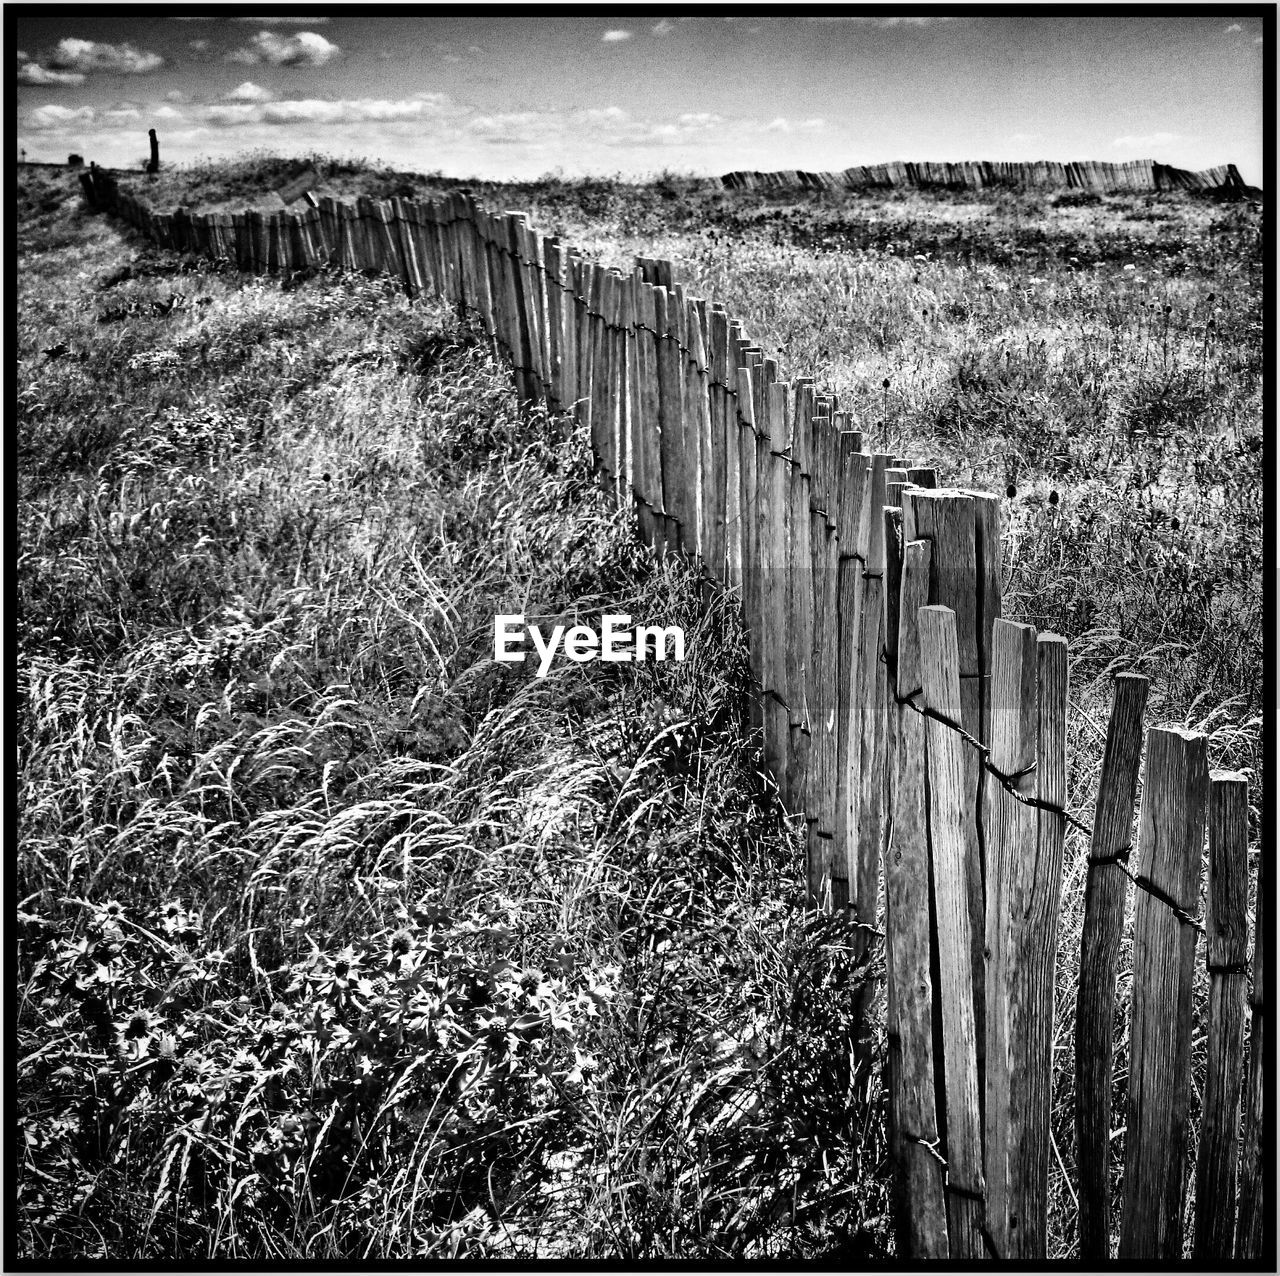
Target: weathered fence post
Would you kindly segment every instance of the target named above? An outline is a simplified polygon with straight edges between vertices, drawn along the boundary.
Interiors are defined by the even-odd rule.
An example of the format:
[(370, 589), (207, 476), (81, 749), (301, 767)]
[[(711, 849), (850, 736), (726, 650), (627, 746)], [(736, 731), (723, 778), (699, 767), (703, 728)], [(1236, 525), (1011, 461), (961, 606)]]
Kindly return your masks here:
[(1209, 854), (1206, 963), (1210, 978), (1207, 1073), (1203, 1093), (1196, 1176), (1193, 1260), (1202, 1263), (1230, 1260), (1232, 1249), (1237, 1160), (1237, 1144), (1248, 948), (1247, 779), (1235, 773), (1213, 773), (1209, 793), (1208, 838)]
[(1264, 885), (1268, 877), (1260, 857), (1257, 871), (1249, 1046), (1249, 1064), (1246, 1084), (1240, 1174), (1240, 1200), (1234, 1247), (1234, 1259), (1256, 1261), (1263, 1258), (1264, 1232), (1269, 1216), (1274, 1239), (1275, 1220), (1265, 1195), (1264, 1157), (1269, 1153), (1263, 1137), (1265, 1035), (1263, 1029), (1263, 967)]
[(1001, 620), (993, 628), (992, 700), (990, 766), (1009, 781), (1007, 789), (993, 773), (987, 777), (985, 930), (986, 940), (985, 1163), (987, 1184), (986, 1225), (999, 1257), (1006, 1258), (1019, 1244), (1017, 1231), (1024, 1224), (1022, 1186), (1016, 1179), (1023, 1097), (1015, 1067), (1025, 1054), (1024, 991), (1019, 962), (1018, 926), (1023, 898), (1023, 866), (1033, 865), (1037, 854), (1036, 809), (1017, 798), (1034, 796), (1037, 729), (1037, 661), (1035, 628)]
[(158, 137), (155, 128), (150, 128), (149, 132), (150, 158), (145, 171), (150, 175), (158, 174), (160, 164)]
[(931, 966), (930, 879), (927, 796), (926, 720), (911, 704), (921, 700), (923, 689), (917, 614), (928, 598), (930, 541), (920, 539), (903, 545), (896, 661), (890, 671), (890, 685), (896, 717), (897, 775), (885, 874), (887, 1012), (886, 1016), (890, 1109), (890, 1144), (895, 1180), (895, 1210), (898, 1259), (946, 1259), (949, 1253), (942, 1165), (936, 1153), (939, 1137), (933, 1044), (934, 986)]
[(1149, 682), (1143, 675), (1124, 673), (1116, 678), (1094, 816), (1087, 877), (1075, 1029), (1077, 1167), (1079, 1172), (1079, 1258), (1092, 1263), (1110, 1259), (1110, 1127), (1116, 985), (1127, 882), (1120, 860), (1127, 859), (1132, 842), (1133, 817), (1143, 737), (1143, 717)]
[(1177, 728), (1154, 728), (1148, 731), (1136, 878), (1149, 887), (1138, 892), (1135, 919), (1123, 1205), (1119, 1257), (1126, 1260), (1169, 1262), (1181, 1259), (1191, 1032), (1191, 1000), (1196, 931), (1177, 916), (1170, 904), (1187, 913), (1194, 908), (1198, 892), (1208, 784), (1206, 736)]
[(979, 1259), (986, 1256), (983, 1233), (984, 1174), (973, 995), (966, 826), (965, 742), (951, 724), (959, 725), (961, 711), (960, 658), (954, 613), (948, 607), (924, 606), (917, 610), (924, 707), (931, 712), (927, 725), (928, 784), (928, 821), (934, 885), (940, 985), (947, 1142), (947, 1208), (951, 1260)]

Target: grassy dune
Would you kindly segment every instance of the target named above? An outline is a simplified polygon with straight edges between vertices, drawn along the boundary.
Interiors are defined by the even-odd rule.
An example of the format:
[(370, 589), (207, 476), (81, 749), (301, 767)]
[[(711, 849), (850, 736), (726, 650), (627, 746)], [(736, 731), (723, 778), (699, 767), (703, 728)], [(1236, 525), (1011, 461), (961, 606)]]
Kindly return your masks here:
[[(853, 1075), (845, 1035), (857, 983), (843, 923), (804, 912), (801, 843), (752, 765), (742, 637), (729, 608), (701, 609), (696, 584), (678, 564), (651, 565), (591, 480), (588, 440), (566, 419), (516, 413), (508, 375), (473, 332), (434, 302), (409, 303), (385, 281), (330, 274), (262, 281), (158, 251), (80, 208), (73, 176), (27, 170), (19, 192), (17, 723), (19, 782), (18, 1098), (27, 1140), (15, 1201), (16, 1252), (32, 1258), (817, 1257), (848, 1261), (891, 1254), (878, 1076)], [(816, 373), (861, 419), (872, 445), (938, 465), (945, 479), (1005, 491), (1005, 613), (1071, 638), (1070, 806), (1088, 820), (1115, 670), (1151, 675), (1150, 719), (1207, 729), (1214, 766), (1261, 767), (1261, 241), (1258, 209), (1172, 196), (1079, 198), (855, 195), (782, 202), (668, 176), (643, 187), (601, 180), (470, 188), (609, 262), (668, 255), (695, 292), (723, 302), (792, 373)], [(490, 660), (493, 614), (593, 622), (606, 610), (687, 627), (685, 665), (557, 664), (549, 678)], [(1051, 1253), (1072, 1253), (1070, 1042), (1086, 848), (1069, 834), (1061, 944)], [(260, 157), (138, 180), (158, 206), (271, 207), (263, 191), (295, 164)], [(326, 168), (325, 192), (414, 195), (447, 188), (443, 180), (341, 164)]]

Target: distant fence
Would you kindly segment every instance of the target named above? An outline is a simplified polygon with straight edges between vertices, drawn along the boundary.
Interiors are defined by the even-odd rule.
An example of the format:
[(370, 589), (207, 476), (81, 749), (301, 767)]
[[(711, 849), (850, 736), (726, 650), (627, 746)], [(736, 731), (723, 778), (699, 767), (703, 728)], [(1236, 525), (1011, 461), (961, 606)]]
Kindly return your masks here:
[(739, 171), (726, 174), (720, 179), (726, 188), (748, 190), (915, 188), (985, 189), (989, 188), (1076, 189), (1091, 191), (1173, 191), (1248, 190), (1233, 163), (1198, 172), (1180, 169), (1149, 159), (1120, 163), (1089, 161), (1069, 162), (901, 162), (855, 167), (833, 172), (808, 172), (797, 170), (766, 172)]
[[(603, 482), (635, 511), (639, 534), (658, 551), (682, 551), (742, 600), (765, 764), (789, 810), (805, 815), (811, 896), (858, 922), (859, 949), (885, 917), (889, 1093), (899, 1255), (906, 1259), (1045, 1258), (1055, 975), (1064, 840), (1066, 784), (1067, 642), (1001, 618), (999, 501), (988, 493), (936, 488), (935, 472), (863, 450), (863, 434), (811, 378), (779, 379), (778, 367), (721, 308), (688, 295), (667, 261), (640, 258), (631, 272), (607, 269), (530, 227), (522, 213), (490, 214), (462, 192), (427, 202), (320, 199), (318, 208), (265, 214), (156, 214), (96, 169), (82, 176), (87, 196), (168, 248), (228, 259), (251, 271), (284, 271), (326, 263), (392, 274), (411, 295), (429, 291), (465, 309), (513, 364), (519, 396), (571, 413), (588, 428)], [(1090, 840), (1075, 1048), (1080, 1256), (1096, 1262), (1110, 1258), (1113, 1047), (1121, 930), (1129, 882), (1137, 883), (1119, 1247), (1121, 1259), (1173, 1260), (1182, 1256), (1191, 1061), (1193, 965), (1201, 932), (1211, 985), (1195, 1191), (1193, 1252), (1198, 1260), (1257, 1259), (1264, 1250), (1261, 930), (1255, 942), (1243, 1146), (1239, 1137), (1248, 965), (1246, 782), (1235, 774), (1208, 773), (1206, 736), (1171, 727), (1148, 730), (1137, 853), (1129, 846), (1144, 734), (1145, 678), (1119, 676)], [(1209, 904), (1203, 923), (1195, 917), (1207, 823)], [(870, 1057), (864, 1028), (854, 1052)]]

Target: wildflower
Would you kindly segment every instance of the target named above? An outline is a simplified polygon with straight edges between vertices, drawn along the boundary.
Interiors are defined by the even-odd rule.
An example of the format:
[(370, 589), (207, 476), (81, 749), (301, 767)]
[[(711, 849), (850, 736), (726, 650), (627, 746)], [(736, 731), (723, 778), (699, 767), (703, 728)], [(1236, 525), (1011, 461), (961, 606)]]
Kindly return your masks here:
[(1131, 272), (1136, 271), (1136, 265), (1133, 263), (1128, 263), (1122, 266), (1122, 270), (1125, 272)]

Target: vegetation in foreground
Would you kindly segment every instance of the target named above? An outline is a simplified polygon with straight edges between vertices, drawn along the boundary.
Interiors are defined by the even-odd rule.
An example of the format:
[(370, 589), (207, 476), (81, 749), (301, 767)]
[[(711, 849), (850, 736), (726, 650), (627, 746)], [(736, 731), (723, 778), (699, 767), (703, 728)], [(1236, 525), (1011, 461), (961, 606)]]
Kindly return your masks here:
[[(742, 719), (746, 659), (730, 612), (700, 610), (697, 584), (679, 564), (650, 565), (592, 479), (587, 442), (563, 419), (517, 416), (506, 370), (442, 307), (408, 303), (383, 281), (324, 274), (284, 285), (179, 262), (82, 213), (66, 188), (28, 185), (20, 240), (18, 678), (18, 1096), (25, 1142), (16, 1188), (16, 1254), (37, 1260), (743, 1256), (881, 1252), (885, 1241), (882, 1150), (874, 1111), (850, 1127), (851, 1070), (847, 1018), (860, 980), (845, 924), (804, 910), (800, 843), (752, 766)], [(495, 612), (591, 623), (605, 610), (687, 627), (689, 660), (682, 665), (559, 665), (545, 681), (491, 659)]]
[[(25, 1253), (327, 1256), (527, 1253), (641, 1257), (880, 1252), (885, 1208), (875, 1107), (847, 1129), (848, 1064), (835, 1048), (851, 980), (840, 936), (798, 909), (800, 852), (743, 758), (741, 655), (731, 616), (696, 621), (689, 581), (645, 567), (588, 482), (583, 444), (550, 419), (516, 423), (503, 374), (442, 314), (368, 280), (247, 281), (159, 254), (76, 212), (64, 179), (32, 176), (20, 228), (20, 679), (23, 1099), (32, 1115), (21, 1201)], [(642, 187), (600, 180), (469, 187), (608, 262), (667, 255), (693, 290), (724, 304), (793, 373), (817, 373), (859, 417), (871, 446), (937, 465), (945, 480), (1005, 491), (1005, 613), (1071, 638), (1070, 806), (1088, 821), (1115, 671), (1151, 675), (1150, 720), (1205, 728), (1214, 764), (1250, 773), (1257, 860), (1261, 705), (1262, 222), (1258, 206), (1174, 196), (744, 195), (669, 176)], [(511, 599), (530, 613), (687, 615), (708, 662), (645, 672), (589, 664), (537, 685), (484, 660), (492, 611)], [(1059, 966), (1050, 1253), (1072, 1254), (1071, 1035), (1086, 848), (1069, 834)], [(272, 206), (262, 189), (297, 163), (264, 157), (139, 181), (158, 206)], [(451, 183), (355, 165), (321, 165), (328, 194), (430, 195)], [(407, 1025), (405, 977), (444, 1006)], [(1123, 1014), (1117, 1026), (1117, 1101), (1126, 1085)], [(50, 291), (79, 272), (70, 307)], [(429, 1061), (405, 1074), (401, 1043)]]

